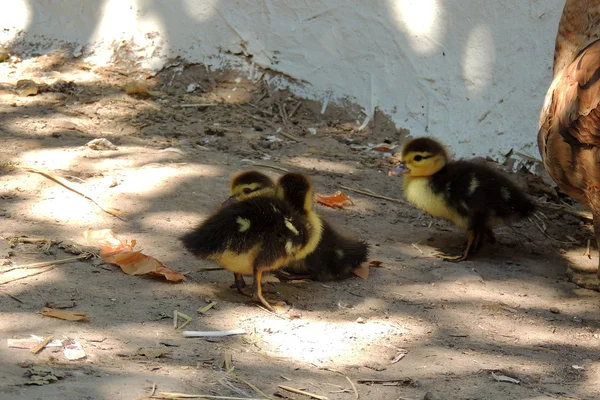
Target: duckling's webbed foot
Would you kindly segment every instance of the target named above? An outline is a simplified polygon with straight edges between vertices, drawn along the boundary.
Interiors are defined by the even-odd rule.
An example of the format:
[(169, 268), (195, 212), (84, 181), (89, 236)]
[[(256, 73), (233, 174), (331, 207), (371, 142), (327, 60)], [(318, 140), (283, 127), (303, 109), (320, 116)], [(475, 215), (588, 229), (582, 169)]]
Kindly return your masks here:
[(261, 283), (262, 275), (262, 270), (255, 269), (254, 274), (253, 288), (252, 299), (253, 301), (261, 304), (268, 310), (272, 312), (276, 312), (274, 308), (269, 304), (262, 294), (262, 287)]
[(242, 290), (247, 286), (246, 284), (242, 274), (234, 273), (234, 277), (235, 281), (234, 284), (230, 285), (230, 288), (236, 288), (239, 293), (245, 295), (250, 296)]
[(476, 233), (471, 230), (467, 230), (467, 243), (462, 255), (456, 256), (445, 256), (441, 257), (443, 260), (453, 262), (459, 262), (467, 260), (470, 252), (473, 247), (474, 243), (478, 243), (482, 240), (480, 239), (481, 235)]

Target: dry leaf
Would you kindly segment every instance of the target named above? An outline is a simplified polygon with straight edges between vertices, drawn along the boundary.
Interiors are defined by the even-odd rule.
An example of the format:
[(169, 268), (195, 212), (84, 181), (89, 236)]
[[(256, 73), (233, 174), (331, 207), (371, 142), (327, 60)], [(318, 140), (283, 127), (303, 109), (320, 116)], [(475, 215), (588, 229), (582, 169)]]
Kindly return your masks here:
[(320, 194), (316, 194), (315, 197), (316, 201), (321, 204), (333, 208), (342, 208), (349, 205), (353, 204), (349, 197), (341, 192), (342, 191), (337, 191), (334, 195), (326, 196)]
[(38, 94), (39, 90), (39, 85), (35, 82), (31, 80), (27, 79), (22, 79), (24, 80), (19, 80), (16, 84), (15, 88), (15, 92), (21, 96), (33, 96)]
[(137, 350), (137, 355), (149, 357), (147, 358), (159, 358), (170, 353), (170, 350), (166, 348), (141, 348)]
[(123, 88), (128, 95), (139, 95), (143, 97), (157, 96), (161, 94), (160, 92), (154, 91), (149, 90), (146, 86), (138, 82), (133, 82), (124, 86)]
[(378, 260), (370, 260), (369, 263), (369, 267), (376, 268), (382, 267), (381, 266), (383, 262)]
[(70, 321), (81, 321), (83, 322), (88, 321), (87, 313), (83, 312), (70, 311), (60, 310), (44, 307), (42, 310), (42, 315)]
[(95, 246), (100, 248), (100, 256), (105, 262), (117, 265), (126, 273), (130, 275), (136, 275), (151, 274), (163, 276), (170, 281), (177, 282), (184, 279), (183, 275), (167, 267), (159, 261), (138, 251), (133, 250), (136, 244), (134, 239), (130, 243), (121, 241), (110, 229), (104, 229), (96, 231), (89, 231), (84, 232), (84, 237), (89, 245)]

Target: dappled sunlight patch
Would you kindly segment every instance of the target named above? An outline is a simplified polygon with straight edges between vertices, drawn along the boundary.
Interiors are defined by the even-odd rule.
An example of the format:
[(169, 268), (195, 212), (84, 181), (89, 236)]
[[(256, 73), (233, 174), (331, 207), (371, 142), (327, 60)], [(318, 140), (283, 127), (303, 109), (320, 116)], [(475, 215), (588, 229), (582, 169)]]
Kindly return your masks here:
[[(87, 199), (64, 188), (57, 186), (52, 186), (41, 190), (38, 196), (27, 201), (29, 204), (26, 210), (28, 216), (35, 219), (44, 220), (51, 219), (55, 221), (74, 223), (90, 223), (103, 221), (106, 214), (102, 212), (99, 208)], [(112, 200), (107, 199), (106, 204), (111, 204)]]
[(493, 36), (489, 27), (487, 24), (478, 24), (472, 28), (465, 48), (463, 72), (463, 76), (466, 83), (466, 87), (471, 96), (480, 95), (492, 84), (491, 79), (494, 73), (494, 65), (496, 54), (496, 47)]
[[(142, 194), (159, 194), (176, 187), (183, 179), (209, 177), (219, 177), (224, 175), (223, 169), (219, 167), (207, 165), (189, 165), (185, 164), (175, 165), (164, 165), (153, 163), (138, 169), (125, 171), (121, 174), (123, 181), (119, 186), (119, 191), (123, 193)], [(223, 197), (226, 193), (226, 187), (224, 187)]]
[(366, 351), (371, 344), (381, 340), (393, 340), (408, 332), (405, 328), (388, 322), (374, 321), (367, 321), (360, 323), (353, 321), (317, 321), (306, 318), (294, 321), (268, 318), (255, 321), (255, 328), (258, 335), (271, 346), (273, 352), (280, 357), (289, 357), (295, 360), (309, 363), (326, 364), (334, 362), (338, 364), (351, 363), (354, 355)]
[(37, 168), (44, 168), (49, 170), (68, 169), (72, 166), (78, 164), (78, 159), (82, 156), (81, 152), (71, 147), (71, 148), (38, 149), (25, 152), (21, 157), (17, 158), (17, 163), (26, 166)]
[(395, 0), (389, 2), (393, 17), (400, 29), (407, 31), (406, 37), (409, 41), (413, 50), (421, 54), (430, 54), (441, 47), (442, 34), (444, 31), (444, 26), (439, 22), (440, 6), (437, 0)]

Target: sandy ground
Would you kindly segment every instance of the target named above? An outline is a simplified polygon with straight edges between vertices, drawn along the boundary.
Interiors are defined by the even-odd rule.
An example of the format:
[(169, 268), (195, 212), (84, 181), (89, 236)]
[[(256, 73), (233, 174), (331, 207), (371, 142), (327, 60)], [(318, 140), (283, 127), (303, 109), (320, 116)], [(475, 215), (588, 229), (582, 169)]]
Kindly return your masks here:
[[(14, 279), (43, 269), (17, 269), (0, 274), (0, 392), (9, 399), (133, 399), (161, 392), (263, 398), (248, 382), (272, 398), (307, 399), (277, 387), (282, 384), (335, 400), (366, 399), (600, 399), (600, 294), (569, 283), (564, 273), (569, 264), (595, 266), (598, 252), (589, 259), (583, 255), (588, 238), (592, 238), (589, 225), (571, 216), (545, 211), (538, 221), (546, 235), (530, 221), (497, 230), (498, 244), (486, 247), (470, 261), (452, 265), (430, 256), (434, 251), (459, 252), (464, 241), (463, 233), (406, 205), (349, 192), (342, 185), (401, 199), (401, 180), (386, 176), (387, 154), (364, 149), (370, 144), (399, 143), (408, 133), (392, 129), (382, 117), (363, 130), (340, 109), (329, 105), (323, 115), (319, 104), (295, 99), (287, 93), (249, 82), (232, 73), (207, 73), (202, 66), (174, 65), (155, 76), (139, 72), (133, 68), (97, 69), (56, 54), (0, 64), (0, 248), (1, 272), (16, 266), (71, 257), (56, 244), (8, 242), (14, 237), (44, 237), (58, 242), (83, 244), (84, 230), (110, 228), (123, 239), (135, 239), (140, 249), (188, 277), (178, 285), (159, 278), (125, 275), (119, 268), (93, 260), (58, 264), (46, 272), (19, 280)], [(229, 177), (238, 170), (255, 167), (275, 178), (282, 172), (255, 163), (309, 173), (318, 193), (329, 194), (342, 189), (355, 203), (340, 211), (317, 206), (318, 211), (339, 229), (367, 239), (372, 247), (371, 258), (383, 262), (366, 280), (355, 278), (340, 282), (278, 282), (272, 277), (270, 301), (285, 301), (292, 310), (282, 315), (270, 314), (228, 288), (233, 276), (225, 271), (197, 271), (215, 265), (186, 254), (177, 238), (212, 212), (227, 195)], [(78, 341), (87, 355), (80, 361), (68, 361), (60, 348), (46, 348), (35, 356), (25, 349), (8, 348), (8, 339), (27, 338), (31, 335)], [(23, 166), (47, 169), (71, 181), (108, 205), (125, 211), (124, 221), (105, 213), (93, 203), (38, 174), (23, 171)], [(171, 320), (175, 310), (193, 317), (186, 330), (244, 329), (247, 334), (217, 339), (184, 339)], [(40, 315), (46, 302), (74, 302), (74, 310), (88, 313), (89, 322), (71, 322)], [(44, 366), (61, 379), (46, 385), (32, 386), (28, 372)], [(24, 97), (13, 91), (18, 79), (31, 79), (42, 85), (40, 94)], [(130, 82), (142, 83), (159, 94), (130, 97), (121, 87)], [(107, 138), (118, 150), (91, 150), (84, 145), (94, 138)], [(139, 348), (168, 351), (161, 357), (140, 355)], [(232, 354), (233, 374), (222, 369), (222, 359)], [(218, 304), (202, 316), (196, 310), (212, 300)], [(297, 142), (281, 135), (281, 131), (296, 136)], [(517, 381), (497, 382), (502, 375)]]

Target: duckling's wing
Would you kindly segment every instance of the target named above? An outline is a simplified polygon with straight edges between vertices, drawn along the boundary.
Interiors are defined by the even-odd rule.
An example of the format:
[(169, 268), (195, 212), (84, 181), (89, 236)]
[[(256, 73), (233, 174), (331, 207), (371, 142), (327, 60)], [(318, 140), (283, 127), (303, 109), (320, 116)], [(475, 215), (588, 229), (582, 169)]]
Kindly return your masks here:
[(219, 210), (198, 226), (193, 230), (182, 237), (181, 239), (185, 247), (194, 254), (201, 257), (206, 257), (229, 250), (239, 254), (248, 251), (257, 244), (262, 242), (267, 231), (266, 229), (261, 230), (256, 228), (256, 224), (252, 224), (252, 221), (257, 219), (257, 214), (261, 211), (251, 204), (244, 202), (232, 204)]
[(321, 239), (315, 251), (308, 255), (304, 261), (313, 278), (318, 281), (323, 281), (340, 280), (352, 276), (352, 270), (360, 266), (368, 258), (369, 247), (367, 243), (361, 240), (345, 236), (336, 231), (334, 227), (326, 220), (322, 220), (323, 228)]

